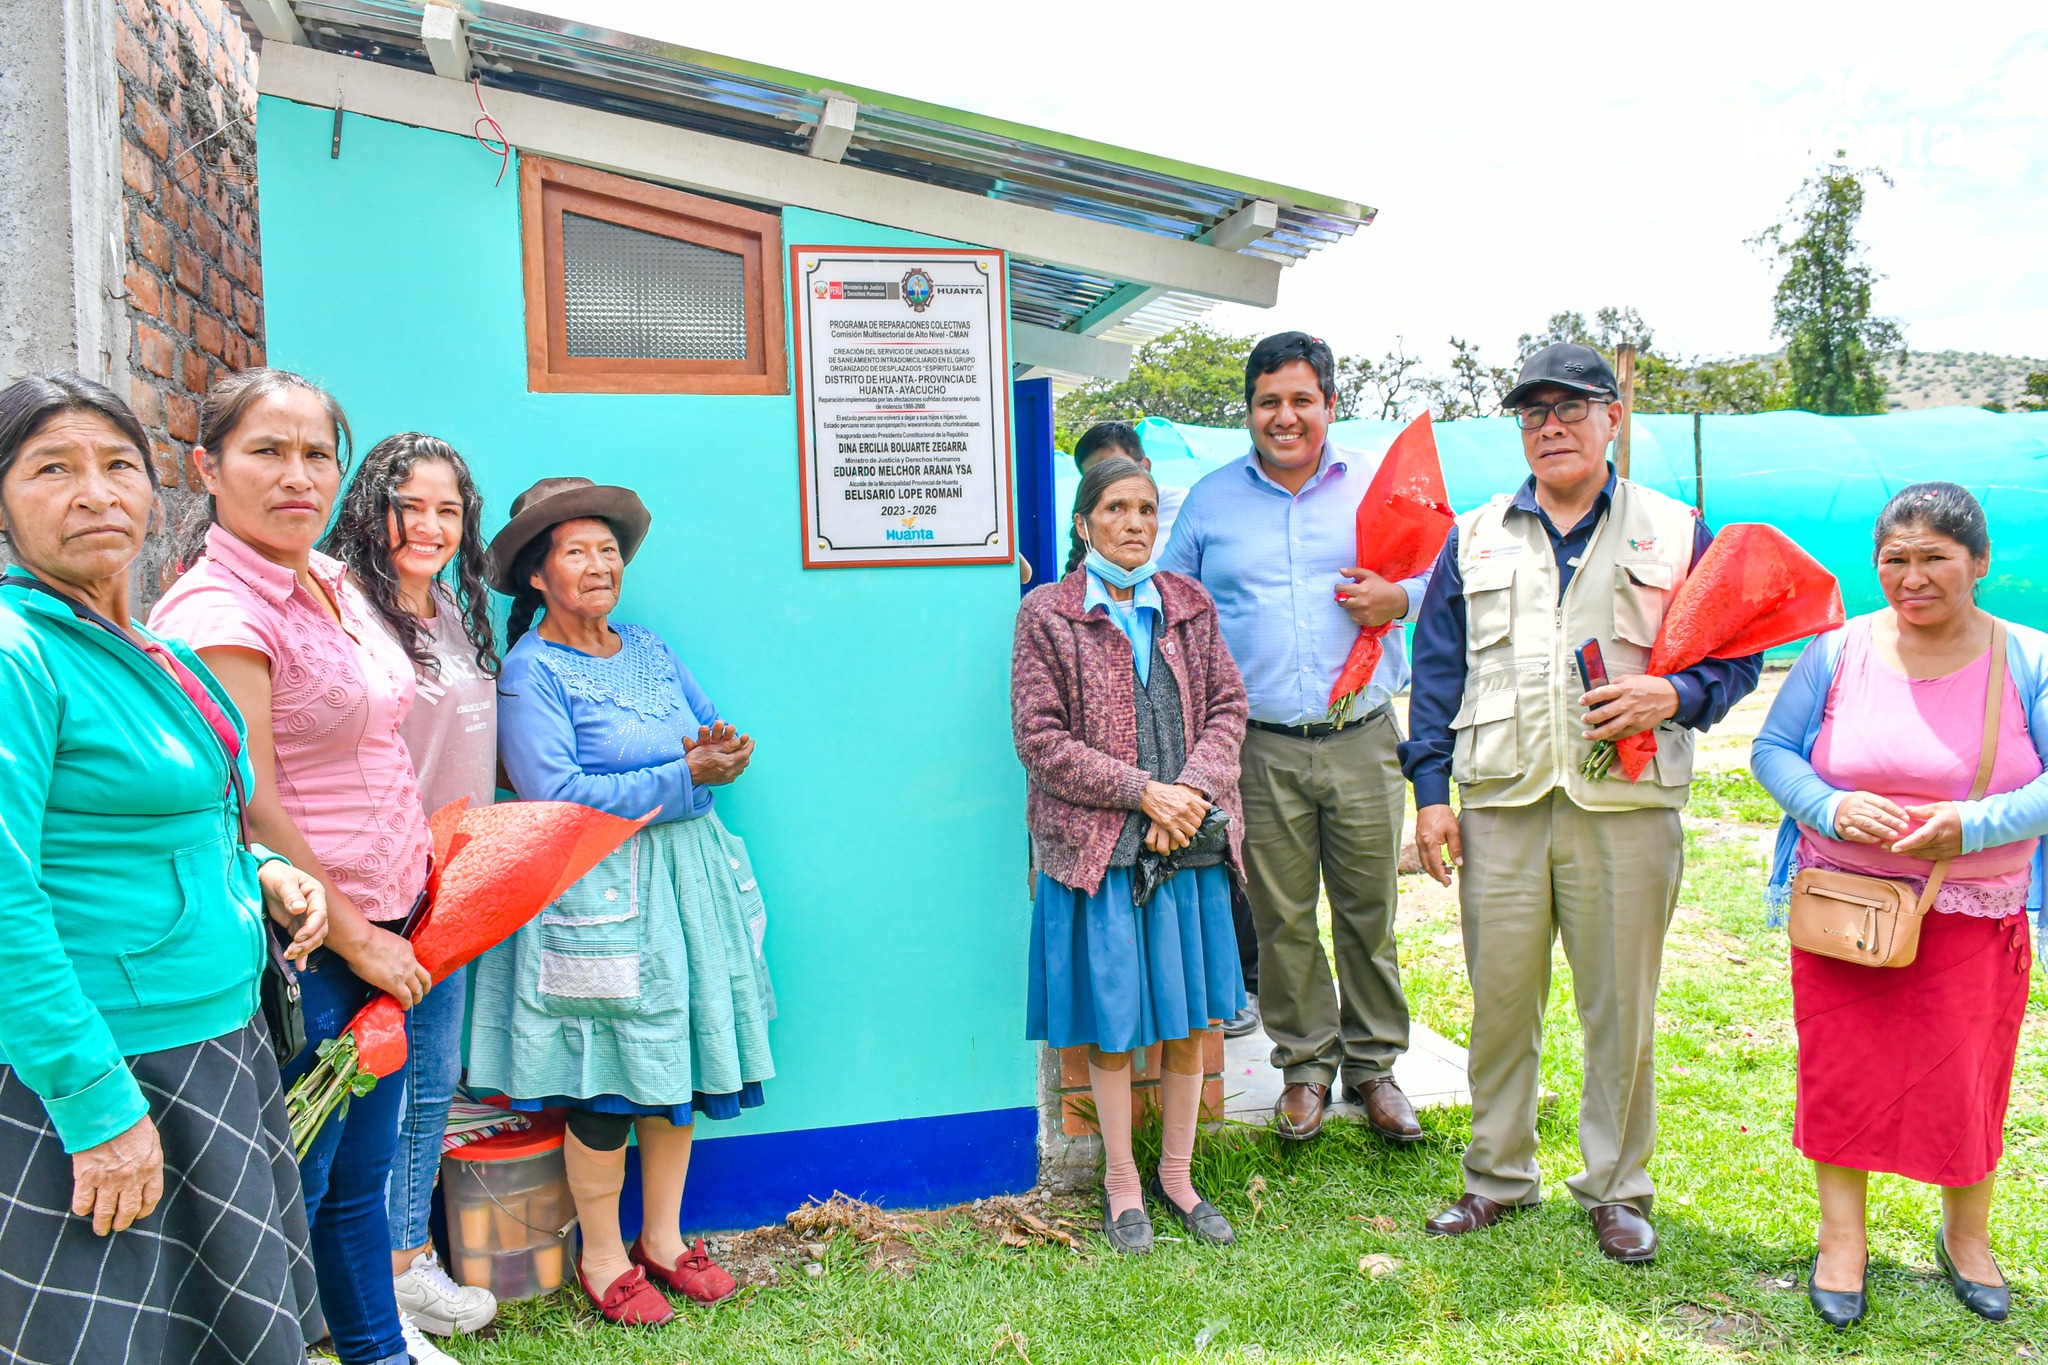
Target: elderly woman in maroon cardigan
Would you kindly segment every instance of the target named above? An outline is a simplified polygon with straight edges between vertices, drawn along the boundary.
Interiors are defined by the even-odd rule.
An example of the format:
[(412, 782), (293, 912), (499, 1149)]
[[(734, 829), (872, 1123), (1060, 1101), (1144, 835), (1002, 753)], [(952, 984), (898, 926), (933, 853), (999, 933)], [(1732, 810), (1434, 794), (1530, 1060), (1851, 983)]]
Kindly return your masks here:
[[(1220, 1245), (1235, 1241), (1230, 1224), (1192, 1187), (1189, 1170), (1200, 1106), (1202, 1045), (1212, 1021), (1232, 1017), (1246, 1003), (1231, 913), (1230, 877), (1242, 877), (1238, 764), (1248, 708), (1240, 675), (1223, 642), (1213, 602), (1198, 582), (1155, 570), (1150, 557), (1157, 530), (1157, 488), (1143, 466), (1119, 457), (1091, 467), (1077, 493), (1067, 575), (1027, 595), (1019, 611), (1013, 654), (1013, 734), (1030, 782), (1027, 814), (1037, 862), (1026, 1034), (1056, 1047), (1089, 1046), (1091, 1083), (1105, 1154), (1103, 1233), (1118, 1250), (1142, 1253), (1153, 1243), (1144, 1194), (1165, 1207), (1194, 1239)], [(1132, 1151), (1131, 1053), (1163, 1041), (1163, 1152), (1157, 1176), (1142, 1190)]]

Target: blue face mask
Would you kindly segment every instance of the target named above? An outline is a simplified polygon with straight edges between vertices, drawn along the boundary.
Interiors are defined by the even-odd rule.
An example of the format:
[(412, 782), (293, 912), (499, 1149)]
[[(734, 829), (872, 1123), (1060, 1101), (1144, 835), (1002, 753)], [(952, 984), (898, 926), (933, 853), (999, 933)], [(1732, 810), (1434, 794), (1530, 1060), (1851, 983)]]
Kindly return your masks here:
[(1127, 569), (1110, 561), (1090, 546), (1084, 561), (1088, 569), (1108, 585), (1125, 590), (1133, 589), (1153, 576), (1156, 571), (1156, 562), (1148, 561), (1134, 569)]

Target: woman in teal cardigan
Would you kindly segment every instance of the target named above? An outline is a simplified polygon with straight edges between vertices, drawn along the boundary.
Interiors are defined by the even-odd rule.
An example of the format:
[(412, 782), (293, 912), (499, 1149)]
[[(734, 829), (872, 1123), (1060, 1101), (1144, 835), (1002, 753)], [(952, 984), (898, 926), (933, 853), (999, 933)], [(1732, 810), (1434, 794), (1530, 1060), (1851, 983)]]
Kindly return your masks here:
[(128, 575), (153, 516), (157, 482), (146, 435), (127, 406), (103, 387), (71, 375), (26, 378), (0, 393), (0, 530), (17, 565), (0, 577), (0, 892), (0, 977), (9, 993), (0, 1017), (0, 1266), (0, 1338), (18, 1361), (212, 1360), (300, 1365), (315, 1293), (304, 1216), (273, 1049), (258, 1011), (267, 915), (293, 935), (285, 956), (302, 959), (325, 935), (324, 895), (317, 880), (241, 837), (237, 792), (250, 783), (235, 707), (192, 652), (131, 622)]

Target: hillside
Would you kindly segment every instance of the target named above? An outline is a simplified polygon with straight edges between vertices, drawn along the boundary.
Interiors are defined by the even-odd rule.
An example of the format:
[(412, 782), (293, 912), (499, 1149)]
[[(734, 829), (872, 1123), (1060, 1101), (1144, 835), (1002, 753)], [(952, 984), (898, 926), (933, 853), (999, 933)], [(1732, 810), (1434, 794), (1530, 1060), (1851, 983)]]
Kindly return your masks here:
[(1878, 369), (1887, 382), (1887, 406), (1894, 411), (1949, 405), (1979, 406), (1995, 401), (2016, 409), (2027, 375), (2048, 369), (2048, 360), (1953, 351), (1907, 353), (1903, 366), (1891, 359), (1880, 363)]

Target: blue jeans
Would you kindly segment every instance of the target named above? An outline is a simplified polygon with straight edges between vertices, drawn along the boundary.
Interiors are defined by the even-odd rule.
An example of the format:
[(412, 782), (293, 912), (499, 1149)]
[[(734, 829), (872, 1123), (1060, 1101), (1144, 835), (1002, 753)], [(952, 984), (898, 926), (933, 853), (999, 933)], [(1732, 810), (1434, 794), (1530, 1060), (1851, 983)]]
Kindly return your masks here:
[(461, 1070), (461, 1033), (465, 1014), (467, 973), (461, 970), (437, 985), (407, 1013), (408, 1061), (401, 1075), (405, 1083), (396, 1154), (390, 1178), (387, 1208), (392, 1252), (412, 1251), (429, 1243), (429, 1219), (447, 1119)]
[[(402, 1070), (328, 1119), (299, 1168), (310, 1227), (311, 1248), (322, 1309), (342, 1365), (408, 1365), (389, 1265), (386, 1190), (396, 1146), (404, 1083)], [(299, 976), (309, 1046), (282, 1071), (287, 1089), (312, 1067), (318, 1042), (337, 1037), (372, 993), (339, 956), (323, 948), (315, 952)]]

